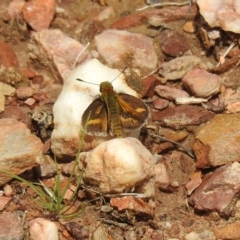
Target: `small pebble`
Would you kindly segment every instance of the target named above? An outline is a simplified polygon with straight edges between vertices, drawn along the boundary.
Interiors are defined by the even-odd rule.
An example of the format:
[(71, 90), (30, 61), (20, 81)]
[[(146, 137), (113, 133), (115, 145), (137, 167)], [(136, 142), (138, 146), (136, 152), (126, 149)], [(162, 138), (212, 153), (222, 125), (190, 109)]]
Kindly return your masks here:
[(23, 100), (29, 98), (33, 96), (33, 89), (30, 87), (20, 87), (16, 90), (16, 94), (17, 98)]
[(196, 23), (193, 21), (188, 21), (184, 24), (183, 29), (184, 31), (188, 33), (195, 33), (196, 31)]
[(195, 232), (190, 232), (190, 233), (184, 236), (184, 240), (200, 240), (199, 234)]
[(30, 106), (33, 106), (31, 105), (35, 104), (36, 100), (33, 98), (29, 98), (25, 101), (24, 102), (24, 103)]
[(9, 184), (5, 184), (3, 187), (4, 195), (7, 196), (11, 196), (13, 192), (13, 189), (12, 188)]

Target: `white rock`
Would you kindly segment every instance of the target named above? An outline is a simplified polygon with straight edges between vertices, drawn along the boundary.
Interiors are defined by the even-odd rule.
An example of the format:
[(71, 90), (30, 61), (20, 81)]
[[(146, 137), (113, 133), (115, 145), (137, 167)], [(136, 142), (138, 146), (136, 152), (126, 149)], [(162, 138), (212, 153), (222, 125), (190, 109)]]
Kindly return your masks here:
[(11, 186), (12, 185), (6, 184), (3, 186), (4, 195), (9, 197), (10, 196), (13, 194), (13, 190)]
[(13, 96), (15, 94), (16, 90), (15, 88), (7, 84), (0, 82), (1, 88), (2, 86), (2, 91), (4, 96)]
[[(153, 179), (154, 179), (154, 164), (152, 155), (140, 142), (140, 141), (134, 138), (117, 138), (102, 143), (93, 150), (87, 153), (84, 161), (86, 166), (83, 179), (85, 183), (99, 187), (99, 191), (105, 193), (119, 193), (129, 191), (136, 188), (141, 188), (141, 185), (145, 184)], [(144, 194), (149, 193), (154, 195), (154, 191), (145, 190)], [(152, 188), (154, 189), (154, 182), (153, 180)]]
[[(137, 93), (126, 84), (123, 74), (119, 75), (120, 71), (116, 69), (112, 69), (102, 64), (96, 59), (93, 59), (75, 69), (64, 83), (61, 93), (58, 98), (53, 107), (54, 121), (54, 128), (51, 140), (51, 147), (55, 155), (59, 157), (66, 155), (75, 156), (79, 143), (79, 136), (81, 128), (81, 118), (83, 113), (93, 100), (99, 96), (99, 84), (104, 81), (111, 81), (115, 79), (112, 84), (116, 92), (123, 92), (137, 97)], [(92, 148), (109, 138), (97, 137), (92, 137), (89, 144), (86, 143), (84, 148)], [(126, 133), (126, 136), (138, 136), (140, 130), (137, 130), (132, 132)], [(90, 82), (90, 83), (81, 82), (76, 80), (78, 78)], [(97, 84), (98, 85), (89, 84), (91, 83)]]
[(220, 27), (226, 31), (231, 31), (236, 33), (240, 33), (240, 1), (238, 0), (223, 0), (219, 1), (205, 0), (197, 0), (197, 3), (199, 7), (201, 15), (202, 15), (207, 23), (212, 27)]
[(189, 97), (180, 97), (175, 99), (177, 105), (178, 104), (198, 104), (203, 103), (208, 101), (208, 99), (201, 98)]
[(58, 229), (55, 223), (43, 218), (39, 218), (35, 219), (30, 222), (29, 223), (30, 228), (29, 229), (30, 235), (32, 240), (57, 240), (59, 239), (58, 234)]
[(164, 189), (168, 187), (170, 183), (170, 179), (166, 169), (165, 165), (161, 163), (157, 163), (159, 164), (155, 165), (155, 185), (161, 189)]
[(184, 240), (201, 240), (201, 238), (200, 238), (198, 233), (194, 232), (190, 232), (190, 233), (184, 236)]

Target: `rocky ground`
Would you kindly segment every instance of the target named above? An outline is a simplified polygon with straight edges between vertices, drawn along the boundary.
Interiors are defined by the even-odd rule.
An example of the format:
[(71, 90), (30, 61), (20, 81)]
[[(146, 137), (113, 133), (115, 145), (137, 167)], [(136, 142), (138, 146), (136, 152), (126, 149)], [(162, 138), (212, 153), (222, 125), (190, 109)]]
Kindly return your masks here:
[[(188, 1), (162, 1), (155, 7), (151, 1), (109, 0), (92, 1), (86, 0), (29, 0), (1, 0), (0, 5), (0, 154), (0, 184), (1, 188), (0, 205), (0, 239), (52, 239), (100, 239), (133, 240), (137, 239), (168, 240), (191, 240), (240, 239), (240, 204), (239, 200), (240, 186), (240, 123), (239, 58), (240, 8), (235, 0), (217, 2), (208, 0)], [(129, 138), (108, 141), (110, 137), (86, 136), (80, 141), (81, 116), (89, 105), (99, 94), (99, 86), (76, 81), (77, 78), (93, 83), (99, 84), (104, 81), (111, 81), (116, 92), (124, 92), (142, 99), (148, 106), (150, 114), (140, 133), (139, 141)], [(72, 207), (66, 210), (73, 214), (82, 209), (82, 214), (65, 219), (66, 213), (47, 210), (42, 204), (38, 205), (39, 195), (30, 184), (38, 182), (45, 195), (46, 204), (57, 201), (48, 188), (53, 189), (58, 179), (61, 188), (67, 190), (60, 202)], [(126, 136), (138, 135), (139, 131), (130, 131)], [(11, 174), (19, 175), (27, 181), (17, 179)], [(75, 155), (80, 162), (74, 169)], [(125, 81), (120, 77), (119, 70), (125, 77)], [(73, 168), (77, 177), (71, 176)], [(140, 104), (135, 100), (129, 104)], [(79, 158), (77, 150), (82, 150)], [(58, 161), (55, 166), (54, 155)], [(79, 142), (84, 144), (79, 148)]]

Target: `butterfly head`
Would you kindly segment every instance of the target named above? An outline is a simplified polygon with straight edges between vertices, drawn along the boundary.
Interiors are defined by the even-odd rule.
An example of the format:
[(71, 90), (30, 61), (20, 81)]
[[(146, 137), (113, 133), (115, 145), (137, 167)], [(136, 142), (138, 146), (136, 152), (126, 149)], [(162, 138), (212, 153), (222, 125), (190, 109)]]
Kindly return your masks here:
[(106, 82), (102, 82), (100, 85), (100, 91), (101, 93), (108, 92), (112, 92), (113, 91), (113, 87), (111, 83), (112, 82), (104, 81)]

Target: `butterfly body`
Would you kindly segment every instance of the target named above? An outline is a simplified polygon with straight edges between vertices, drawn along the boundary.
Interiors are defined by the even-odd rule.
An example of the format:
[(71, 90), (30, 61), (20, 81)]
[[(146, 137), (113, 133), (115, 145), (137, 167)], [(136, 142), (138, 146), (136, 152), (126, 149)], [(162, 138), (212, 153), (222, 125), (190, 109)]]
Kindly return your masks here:
[(117, 98), (117, 94), (113, 89), (112, 85), (107, 82), (102, 82), (100, 85), (100, 90), (102, 99), (105, 104), (105, 108), (107, 109), (108, 119), (108, 124), (110, 132), (113, 136), (120, 137), (122, 137), (122, 128), (120, 118), (120, 109)]
[(140, 128), (145, 122), (148, 117), (149, 113), (148, 108), (143, 101), (131, 95), (123, 93), (119, 93), (115, 92), (111, 83), (109, 82), (102, 82), (100, 85), (100, 90), (101, 94), (99, 98), (95, 99), (88, 107), (85, 111), (82, 116), (82, 124), (84, 127), (87, 123), (86, 133), (90, 135), (101, 136), (107, 136), (108, 133), (115, 137), (123, 137), (123, 130), (135, 130)]

